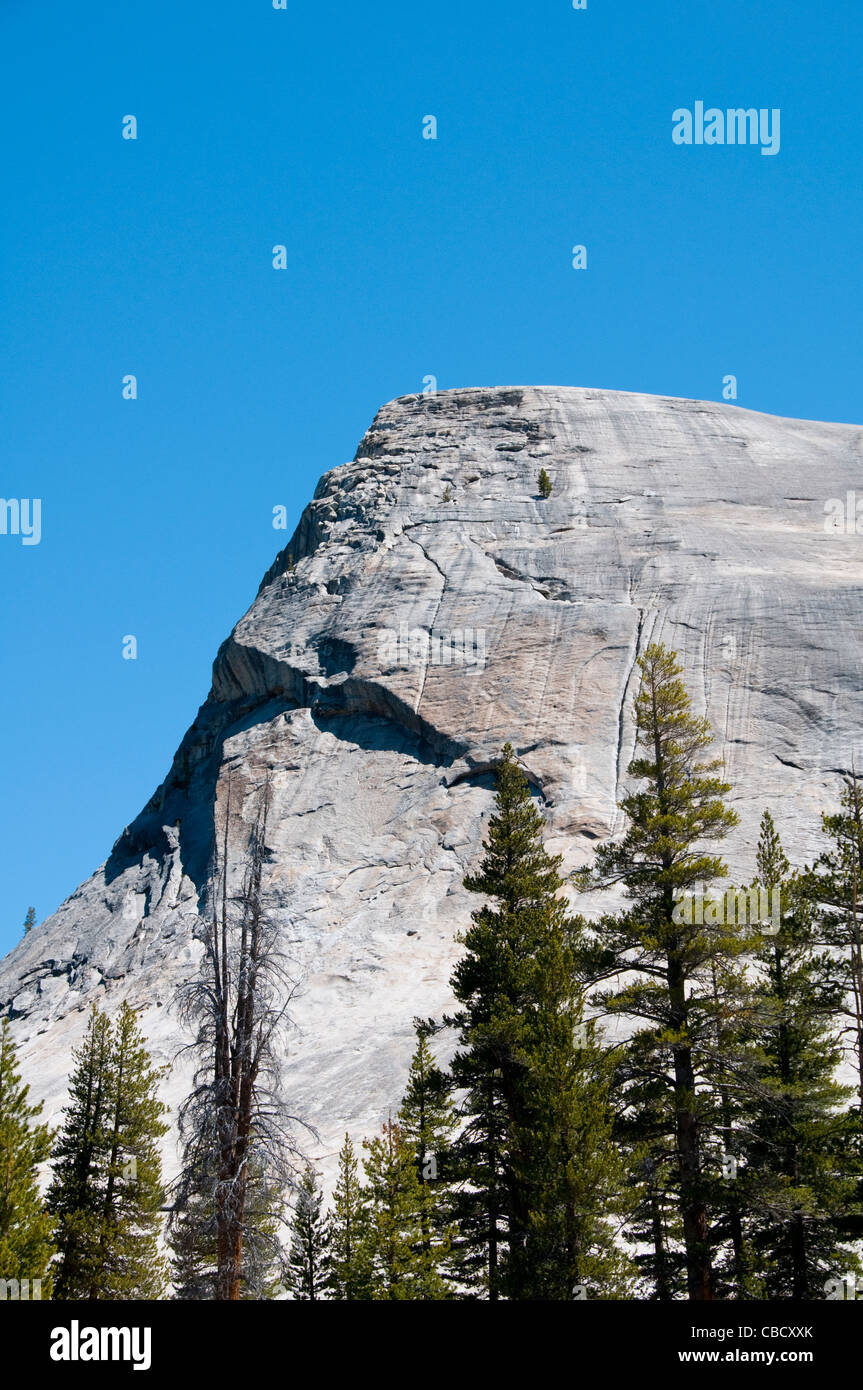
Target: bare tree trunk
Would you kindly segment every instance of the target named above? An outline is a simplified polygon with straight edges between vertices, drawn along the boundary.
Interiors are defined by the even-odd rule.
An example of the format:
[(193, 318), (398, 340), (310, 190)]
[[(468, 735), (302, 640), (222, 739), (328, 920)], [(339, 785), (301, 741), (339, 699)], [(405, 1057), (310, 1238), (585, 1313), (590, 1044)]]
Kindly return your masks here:
[[(691, 1300), (708, 1301), (713, 1298), (711, 1258), (706, 1207), (703, 1197), (700, 1169), (700, 1144), (695, 1104), (695, 1082), (691, 1047), (676, 1044), (673, 1048), (674, 1066), (674, 1096), (677, 1148), (680, 1178), (681, 1212), (683, 1228), (688, 1292)], [(682, 1030), (686, 1023), (685, 984), (682, 971), (673, 959), (669, 962), (668, 981), (675, 1030)]]
[(661, 1301), (671, 1301), (671, 1294), (667, 1264), (667, 1255), (665, 1241), (665, 1234), (660, 1197), (655, 1188), (651, 1187), (649, 1200), (650, 1204), (651, 1228), (655, 1259), (655, 1275), (657, 1299)]
[(211, 876), (212, 913), (199, 932), (206, 948), (201, 978), (193, 983), (184, 1005), (185, 1017), (199, 1026), (196, 1046), (204, 1061), (196, 1077), (196, 1088), (181, 1112), (181, 1127), (187, 1147), (182, 1184), (188, 1194), (204, 1173), (211, 1172), (215, 1254), (214, 1295), (217, 1300), (238, 1301), (244, 1294), (251, 1161), (255, 1164), (255, 1182), (293, 1181), (291, 1156), (296, 1152), (284, 1129), (281, 1103), (273, 1093), (261, 1090), (262, 1070), (274, 1076), (273, 1038), (287, 1018), (286, 1011), (295, 987), (282, 966), (276, 932), (268, 923), (264, 908), (264, 874), (270, 794), (267, 780), (251, 834), (238, 912), (231, 912), (228, 878), (228, 855), (232, 789), (228, 783), (220, 860)]

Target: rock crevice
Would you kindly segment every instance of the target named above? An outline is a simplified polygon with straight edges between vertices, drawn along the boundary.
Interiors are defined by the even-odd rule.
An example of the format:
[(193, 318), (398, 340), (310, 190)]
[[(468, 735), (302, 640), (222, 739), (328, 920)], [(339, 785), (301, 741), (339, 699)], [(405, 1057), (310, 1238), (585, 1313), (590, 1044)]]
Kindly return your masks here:
[[(859, 537), (824, 533), (824, 502), (859, 487), (859, 427), (772, 418), (725, 405), (572, 388), (522, 387), (455, 391), (393, 400), (379, 411), (351, 462), (324, 474), (290, 541), (266, 573), (254, 601), (215, 657), (212, 688), (175, 755), (169, 774), (90, 879), (0, 964), (0, 1005), (11, 1017), (33, 1087), (53, 1112), (62, 1101), (69, 1053), (91, 1000), (137, 1004), (158, 1057), (171, 1061), (181, 1038), (170, 1000), (198, 958), (192, 931), (211, 861), (216, 809), (232, 779), (231, 873), (240, 878), (245, 837), (264, 778), (272, 779), (270, 905), (304, 974), (284, 1080), (296, 1110), (319, 1127), (327, 1153), (347, 1128), (370, 1129), (397, 1100), (410, 1051), (411, 1019), (445, 1010), (456, 937), (475, 905), (460, 881), (478, 857), (499, 748), (509, 739), (523, 757), (566, 870), (586, 861), (593, 844), (619, 828), (619, 801), (633, 747), (632, 705), (639, 653), (654, 637), (679, 650), (697, 706), (717, 731), (741, 824), (727, 850), (733, 873), (748, 877), (760, 810), (770, 805), (790, 852), (811, 855), (819, 843), (819, 813), (836, 795), (838, 770), (863, 764), (860, 610), (863, 575)], [(483, 632), (484, 662), (417, 660), (381, 640), (405, 626), (430, 633)], [(552, 476), (552, 496), (536, 497), (539, 466)], [(185, 1083), (177, 1071), (171, 1081), (175, 1102)]]

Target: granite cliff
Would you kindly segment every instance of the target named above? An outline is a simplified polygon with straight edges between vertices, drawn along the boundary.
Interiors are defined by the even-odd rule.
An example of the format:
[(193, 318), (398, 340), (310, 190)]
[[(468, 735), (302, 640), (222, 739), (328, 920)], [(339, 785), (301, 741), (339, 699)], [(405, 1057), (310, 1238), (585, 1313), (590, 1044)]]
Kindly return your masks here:
[[(345, 1129), (367, 1134), (398, 1098), (412, 1045), (411, 1019), (445, 1008), (456, 934), (474, 905), (460, 881), (477, 855), (490, 802), (492, 760), (508, 738), (520, 753), (547, 820), (550, 847), (573, 868), (620, 825), (616, 806), (633, 748), (631, 709), (636, 657), (650, 639), (679, 651), (696, 706), (711, 719), (742, 822), (726, 849), (732, 872), (748, 875), (760, 810), (769, 804), (789, 851), (806, 856), (819, 845), (819, 817), (858, 752), (862, 710), (860, 613), (863, 572), (857, 535), (825, 532), (825, 503), (858, 487), (863, 467), (860, 427), (776, 418), (725, 405), (587, 389), (527, 387), (458, 390), (398, 399), (381, 408), (351, 462), (324, 475), (291, 540), (265, 576), (256, 598), (216, 655), (211, 689), (154, 797), (118, 839), (104, 865), (0, 963), (0, 1007), (11, 1017), (28, 1077), (52, 1114), (63, 1102), (70, 1046), (81, 1036), (88, 1002), (137, 1004), (158, 1058), (172, 1060), (180, 1038), (173, 996), (198, 955), (191, 931), (212, 850), (214, 811), (232, 781), (234, 864), (265, 777), (272, 781), (270, 904), (303, 982), (284, 1076), (292, 1107), (318, 1127), (325, 1169)], [(540, 499), (536, 476), (544, 466), (554, 483), (551, 497)], [(186, 1082), (176, 1067), (167, 1094), (176, 1103)]]

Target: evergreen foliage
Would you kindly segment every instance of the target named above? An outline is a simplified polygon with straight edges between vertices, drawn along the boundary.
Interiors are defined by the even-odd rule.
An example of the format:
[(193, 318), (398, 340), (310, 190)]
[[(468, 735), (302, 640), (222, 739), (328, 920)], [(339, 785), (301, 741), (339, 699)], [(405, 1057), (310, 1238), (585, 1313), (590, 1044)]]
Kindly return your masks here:
[(858, 1120), (863, 1120), (863, 783), (855, 771), (844, 780), (839, 811), (822, 816), (822, 827), (831, 844), (819, 857), (815, 865), (802, 875), (802, 890), (816, 909), (821, 940), (831, 949), (832, 975), (840, 997), (841, 1039), (849, 1049), (857, 1075)]
[(387, 1120), (379, 1136), (363, 1142), (367, 1154), (364, 1161), (369, 1217), (369, 1249), (371, 1269), (371, 1297), (375, 1300), (413, 1300), (434, 1301), (446, 1298), (449, 1291), (437, 1265), (443, 1251), (433, 1243), (424, 1241), (423, 1216), (426, 1209), (413, 1147), (397, 1123)]
[(47, 1126), (38, 1121), (43, 1105), (29, 1103), (29, 1086), (22, 1084), (9, 1022), (4, 1018), (0, 1023), (0, 1280), (28, 1281), (28, 1292), (32, 1289), (34, 1280), (41, 1281), (40, 1294), (44, 1299), (51, 1296), (50, 1261), (54, 1253), (51, 1218), (46, 1212), (39, 1192), (38, 1167), (50, 1156), (51, 1134)]
[(370, 1221), (367, 1197), (359, 1176), (359, 1163), (350, 1137), (347, 1133), (339, 1155), (338, 1176), (333, 1196), (333, 1202), (328, 1221), (329, 1253), (329, 1287), (333, 1298), (342, 1301), (357, 1301), (370, 1298), (372, 1279), (371, 1264)]
[(582, 889), (624, 884), (630, 904), (623, 912), (605, 915), (591, 944), (581, 953), (581, 968), (587, 980), (615, 982), (597, 993), (596, 1002), (605, 1011), (642, 1021), (629, 1049), (624, 1095), (634, 1105), (642, 1105), (647, 1087), (657, 1143), (677, 1197), (684, 1244), (688, 1296), (698, 1301), (713, 1297), (708, 1200), (711, 1167), (719, 1163), (709, 1140), (717, 1124), (716, 1092), (732, 1061), (715, 1046), (715, 971), (722, 973), (725, 987), (744, 988), (735, 963), (748, 946), (747, 936), (724, 922), (722, 912), (704, 910), (703, 919), (688, 922), (680, 907), (681, 898), (727, 875), (723, 860), (708, 852), (709, 842), (721, 840), (738, 820), (721, 800), (731, 788), (717, 775), (722, 764), (708, 754), (712, 738), (707, 721), (693, 715), (675, 654), (654, 643), (639, 659), (641, 686), (635, 701), (637, 749), (628, 771), (638, 786), (620, 802), (627, 821), (623, 838), (606, 844), (597, 852), (595, 870), (577, 877)]
[(308, 1164), (300, 1181), (296, 1197), (287, 1283), (297, 1301), (313, 1301), (325, 1298), (328, 1285), (328, 1235), (326, 1223), (322, 1215), (322, 1196), (314, 1169)]
[(452, 1064), (453, 1083), (463, 1091), (464, 1127), (455, 1145), (456, 1174), (461, 1183), (456, 1209), (459, 1231), (460, 1277), (476, 1294), (519, 1299), (584, 1297), (587, 1285), (620, 1288), (624, 1261), (614, 1247), (606, 1215), (613, 1211), (623, 1180), (610, 1138), (609, 1090), (610, 1064), (583, 1018), (583, 999), (573, 971), (578, 929), (560, 892), (559, 858), (547, 855), (542, 842), (543, 823), (511, 745), (506, 744), (498, 767), (496, 796), (479, 873), (466, 877), (465, 886), (491, 900), (472, 914), (472, 925), (461, 939), (467, 950), (453, 974), (453, 991), (462, 1008), (453, 1020), (461, 1042)]
[(427, 1039), (436, 1031), (431, 1021), (415, 1020), (417, 1043), (412, 1059), (407, 1085), (398, 1116), (399, 1128), (405, 1141), (412, 1149), (420, 1187), (420, 1215), (423, 1251), (428, 1255), (434, 1247), (448, 1249), (452, 1238), (451, 1149), (456, 1123), (450, 1092), (449, 1078), (436, 1064)]
[(166, 1112), (157, 1095), (160, 1073), (152, 1067), (134, 1011), (124, 1002), (114, 1023), (94, 1005), (84, 1041), (73, 1054), (75, 1064), (70, 1082), (70, 1097), (62, 1129), (54, 1147), (48, 1205), (55, 1219), (59, 1255), (54, 1296), (63, 1299), (154, 1299), (163, 1296), (167, 1271), (158, 1247), (164, 1198), (158, 1142), (168, 1129), (161, 1116)]
[(765, 1298), (800, 1301), (823, 1297), (826, 1280), (834, 1273), (858, 1267), (852, 1251), (840, 1241), (836, 1219), (854, 1205), (855, 1187), (854, 1123), (845, 1106), (852, 1093), (835, 1080), (841, 1054), (830, 1027), (841, 1005), (841, 992), (833, 975), (830, 955), (818, 949), (814, 914), (790, 868), (769, 812), (764, 812), (757, 854), (758, 884), (781, 894), (781, 926), (764, 937), (754, 956), (758, 974), (755, 990), (757, 1028), (754, 1042), (756, 1091), (747, 1116), (746, 1168), (740, 1180), (749, 1206), (750, 1238)]

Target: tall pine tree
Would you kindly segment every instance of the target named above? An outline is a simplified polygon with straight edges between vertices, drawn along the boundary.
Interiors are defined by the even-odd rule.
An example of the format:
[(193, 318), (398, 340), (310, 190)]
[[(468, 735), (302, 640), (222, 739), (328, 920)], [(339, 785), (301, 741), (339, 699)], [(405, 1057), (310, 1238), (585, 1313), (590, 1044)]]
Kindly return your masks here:
[(407, 1085), (399, 1112), (398, 1121), (402, 1135), (412, 1149), (420, 1186), (420, 1215), (423, 1249), (428, 1255), (434, 1246), (441, 1250), (449, 1247), (452, 1235), (451, 1148), (456, 1123), (450, 1093), (449, 1079), (435, 1062), (428, 1040), (436, 1029), (431, 1021), (415, 1020), (417, 1043), (411, 1062)]
[(609, 1065), (583, 1018), (583, 1000), (573, 972), (577, 928), (561, 895), (560, 860), (547, 854), (542, 843), (543, 820), (532, 800), (527, 779), (508, 743), (497, 768), (496, 796), (479, 873), (466, 877), (464, 886), (490, 900), (472, 914), (472, 925), (462, 938), (466, 951), (453, 974), (453, 991), (462, 1008), (454, 1018), (461, 1040), (451, 1068), (454, 1084), (465, 1092), (463, 1111), (466, 1122), (454, 1149), (461, 1186), (458, 1204), (462, 1280), (491, 1299), (568, 1298), (584, 1296), (588, 1284), (609, 1294), (621, 1290), (622, 1259), (616, 1251), (605, 1213), (613, 1211), (623, 1182), (610, 1137), (608, 1101)]
[(755, 956), (755, 1087), (746, 1118), (746, 1166), (739, 1179), (748, 1209), (748, 1236), (756, 1257), (765, 1298), (806, 1301), (823, 1297), (826, 1279), (856, 1265), (851, 1250), (840, 1241), (836, 1219), (854, 1204), (854, 1126), (844, 1107), (851, 1092), (835, 1079), (841, 1055), (831, 1030), (841, 1000), (828, 955), (818, 947), (814, 914), (788, 864), (770, 814), (764, 813), (757, 855), (757, 884), (781, 897), (781, 916), (778, 930), (764, 936)]
[(537, 1002), (519, 1052), (526, 1067), (511, 1135), (513, 1181), (527, 1214), (525, 1240), (510, 1246), (507, 1283), (510, 1298), (538, 1300), (607, 1299), (628, 1297), (631, 1291), (630, 1267), (617, 1239), (626, 1212), (625, 1171), (612, 1137), (613, 1117), (609, 1096), (615, 1070), (615, 1055), (602, 1046), (593, 1024), (584, 1024), (581, 997), (573, 990), (572, 957), (555, 940), (540, 947), (536, 956)]
[(53, 1156), (53, 1175), (47, 1202), (55, 1218), (59, 1258), (54, 1297), (116, 1300), (160, 1298), (165, 1290), (166, 1268), (158, 1248), (164, 1198), (158, 1142), (167, 1130), (157, 1092), (161, 1074), (152, 1066), (133, 1010), (124, 1002), (113, 1025), (94, 1005), (83, 1044), (74, 1052), (75, 1066), (70, 1083), (70, 1101)]
[(850, 1049), (857, 1075), (858, 1117), (863, 1121), (863, 781), (854, 770), (844, 781), (839, 811), (822, 816), (822, 827), (831, 844), (819, 857), (816, 864), (803, 875), (803, 889), (818, 913), (821, 938), (831, 949), (833, 977), (841, 995), (841, 1010), (844, 1016), (842, 1040)]
[(333, 1196), (333, 1206), (328, 1218), (329, 1259), (329, 1287), (332, 1298), (341, 1301), (359, 1301), (371, 1298), (372, 1278), (370, 1224), (367, 1195), (360, 1180), (359, 1165), (350, 1136), (346, 1134), (339, 1156), (338, 1176)]
[[(5, 1017), (0, 1023), (0, 1279), (17, 1282), (20, 1297), (24, 1280), (28, 1282), (25, 1296), (51, 1297), (49, 1264), (54, 1252), (51, 1234), (52, 1223), (40, 1197), (37, 1167), (49, 1157), (51, 1139), (50, 1130), (38, 1120), (43, 1105), (29, 1103), (29, 1086), (22, 1084), (9, 1024)], [(40, 1281), (38, 1295), (33, 1292), (33, 1280)]]
[(308, 1164), (299, 1183), (295, 1204), (290, 1255), (288, 1263), (288, 1285), (297, 1301), (314, 1301), (326, 1298), (328, 1285), (328, 1237), (327, 1226), (322, 1214), (322, 1195), (314, 1169)]
[(448, 1296), (448, 1289), (438, 1267), (441, 1251), (432, 1243), (426, 1247), (423, 1240), (423, 1188), (420, 1182), (413, 1149), (397, 1123), (387, 1120), (379, 1136), (363, 1142), (366, 1153), (364, 1168), (367, 1184), (369, 1219), (369, 1247), (371, 1259), (371, 1297), (376, 1300), (413, 1301), (443, 1300)]
[(611, 1014), (620, 1014), (643, 1021), (630, 1046), (630, 1060), (638, 1060), (638, 1073), (630, 1078), (636, 1094), (645, 1082), (659, 1082), (666, 1102), (654, 1106), (654, 1119), (666, 1119), (670, 1130), (661, 1138), (673, 1141), (674, 1180), (682, 1225), (688, 1294), (695, 1301), (714, 1297), (708, 1204), (710, 1149), (708, 1138), (715, 1120), (715, 1084), (724, 1064), (715, 1047), (711, 967), (718, 963), (726, 972), (746, 947), (746, 939), (720, 920), (685, 919), (678, 908), (680, 897), (727, 875), (723, 862), (704, 847), (723, 838), (738, 820), (721, 800), (731, 788), (717, 775), (722, 764), (708, 755), (712, 739), (707, 720), (693, 716), (675, 654), (653, 643), (639, 659), (641, 686), (635, 702), (637, 752), (627, 770), (640, 786), (620, 802), (627, 820), (623, 837), (599, 849), (594, 872), (577, 876), (581, 888), (624, 885), (631, 905), (620, 913), (602, 918), (595, 947), (582, 958), (589, 979), (614, 979), (614, 987), (601, 991), (596, 1001)]

